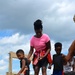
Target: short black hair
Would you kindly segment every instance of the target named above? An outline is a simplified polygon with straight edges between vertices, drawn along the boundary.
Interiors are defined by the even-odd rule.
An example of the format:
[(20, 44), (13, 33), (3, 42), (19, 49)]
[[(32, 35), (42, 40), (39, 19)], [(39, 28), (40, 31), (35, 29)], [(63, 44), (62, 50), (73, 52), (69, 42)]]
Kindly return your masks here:
[(57, 47), (62, 47), (62, 43), (58, 42), (54, 44), (55, 49)]
[(18, 49), (16, 52), (16, 54), (20, 53), (24, 54), (24, 51), (22, 49)]
[(42, 23), (43, 22), (39, 19), (35, 21), (34, 24), (34, 28), (35, 30), (42, 29), (43, 29)]

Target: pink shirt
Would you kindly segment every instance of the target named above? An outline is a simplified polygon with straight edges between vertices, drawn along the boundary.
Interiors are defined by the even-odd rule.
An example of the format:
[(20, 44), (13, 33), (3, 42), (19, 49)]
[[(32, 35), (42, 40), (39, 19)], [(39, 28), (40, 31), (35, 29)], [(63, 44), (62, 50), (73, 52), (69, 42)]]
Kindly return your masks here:
[(46, 48), (46, 44), (49, 40), (50, 42), (50, 39), (48, 35), (47, 34), (43, 34), (40, 38), (38, 38), (34, 36), (31, 38), (30, 42), (30, 46), (34, 47), (35, 51), (36, 52), (40, 52), (40, 50), (45, 50)]

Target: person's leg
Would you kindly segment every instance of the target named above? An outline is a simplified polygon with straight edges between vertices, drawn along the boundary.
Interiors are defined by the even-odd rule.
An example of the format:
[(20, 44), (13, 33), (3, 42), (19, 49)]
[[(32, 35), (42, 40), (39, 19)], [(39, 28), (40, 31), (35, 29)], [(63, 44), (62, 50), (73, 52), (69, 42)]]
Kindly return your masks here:
[(39, 70), (41, 69), (37, 66), (35, 66), (34, 71), (34, 75), (39, 75)]
[(42, 63), (42, 75), (47, 75), (47, 70), (48, 62), (47, 57), (45, 57), (42, 62), (41, 65)]
[(74, 40), (71, 45), (69, 49), (69, 52), (67, 56), (66, 57), (67, 62), (68, 61), (75, 55), (73, 53), (75, 49), (75, 40)]
[(43, 66), (42, 69), (42, 75), (47, 75), (46, 68), (47, 70), (47, 68)]

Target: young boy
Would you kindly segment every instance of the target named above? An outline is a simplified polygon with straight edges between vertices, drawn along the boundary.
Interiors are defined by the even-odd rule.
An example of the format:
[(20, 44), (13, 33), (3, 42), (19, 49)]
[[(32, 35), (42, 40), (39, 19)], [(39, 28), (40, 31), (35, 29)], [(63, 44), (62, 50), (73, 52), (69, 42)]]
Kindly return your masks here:
[(30, 61), (27, 60), (27, 58), (25, 58), (24, 51), (22, 49), (18, 49), (20, 50), (17, 50), (16, 54), (18, 58), (20, 61), (20, 68), (21, 68), (17, 75), (22, 75), (20, 74), (25, 75), (29, 75), (29, 71), (30, 71), (29, 67)]
[(62, 44), (60, 42), (56, 42), (58, 43), (55, 43), (54, 47), (55, 47), (56, 54), (53, 55), (53, 63), (54, 67), (53, 71), (53, 75), (63, 75), (63, 65), (65, 54), (64, 56), (61, 52), (62, 48)]

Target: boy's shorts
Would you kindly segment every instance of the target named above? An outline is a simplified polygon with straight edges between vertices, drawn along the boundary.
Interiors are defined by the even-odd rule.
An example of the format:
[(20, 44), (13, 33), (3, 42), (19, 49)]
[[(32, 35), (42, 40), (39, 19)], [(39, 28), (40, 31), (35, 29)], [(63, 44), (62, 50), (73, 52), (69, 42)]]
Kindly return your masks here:
[(55, 70), (53, 71), (53, 75), (63, 75), (63, 71), (59, 71)]

